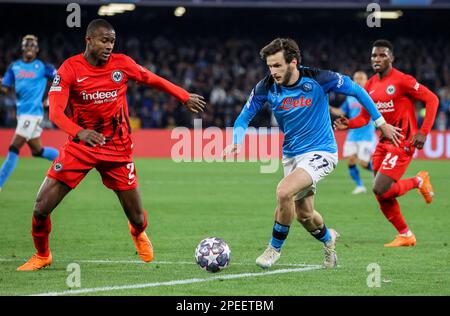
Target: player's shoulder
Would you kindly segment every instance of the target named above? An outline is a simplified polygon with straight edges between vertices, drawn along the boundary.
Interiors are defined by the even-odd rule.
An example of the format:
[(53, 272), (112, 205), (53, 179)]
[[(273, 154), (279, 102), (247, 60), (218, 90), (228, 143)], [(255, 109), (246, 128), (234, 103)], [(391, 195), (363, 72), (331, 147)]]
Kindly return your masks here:
[(257, 83), (254, 89), (254, 93), (257, 95), (267, 95), (268, 92), (275, 86), (273, 77), (269, 74)]
[(19, 66), (23, 63), (21, 59), (18, 59), (13, 61), (9, 64), (8, 68), (11, 69), (14, 67), (21, 67)]
[(401, 71), (396, 68), (392, 68), (392, 76), (401, 80), (404, 79), (416, 79), (411, 75), (407, 74)]
[(79, 54), (72, 56), (63, 61), (63, 62), (60, 67), (60, 70), (70, 68), (70, 69), (75, 68), (80, 66), (83, 62), (82, 58), (83, 58), (82, 54)]
[(134, 60), (129, 56), (125, 54), (121, 53), (112, 53), (110, 59), (111, 57), (111, 62), (115, 64), (118, 63), (127, 63), (134, 62)]
[(417, 90), (419, 85), (416, 78), (411, 75), (405, 73), (395, 68), (393, 68), (393, 72), (392, 77), (395, 81), (394, 82), (400, 86), (405, 88), (408, 89), (412, 87), (416, 90)]
[(330, 70), (315, 68), (304, 66), (300, 66), (299, 69), (302, 78), (309, 78), (317, 82), (318, 84), (323, 85), (336, 80), (343, 80), (343, 75), (337, 72)]
[(125, 54), (121, 53), (112, 53), (111, 55), (111, 59), (112, 58), (116, 60), (130, 60), (131, 58), (131, 57)]

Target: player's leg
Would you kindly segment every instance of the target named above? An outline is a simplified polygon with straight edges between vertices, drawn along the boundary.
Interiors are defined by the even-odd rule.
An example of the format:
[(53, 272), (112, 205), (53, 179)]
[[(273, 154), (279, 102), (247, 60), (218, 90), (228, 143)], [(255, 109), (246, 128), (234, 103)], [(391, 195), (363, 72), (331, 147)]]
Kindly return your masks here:
[(71, 189), (69, 186), (55, 179), (46, 177), (43, 182), (40, 188), (34, 205), (32, 221), (32, 234), (33, 240), (37, 253), (23, 265), (17, 268), (18, 271), (22, 271), (37, 270), (46, 267), (52, 263), (52, 257), (49, 246), (49, 235), (51, 231), (51, 220), (50, 215), (51, 213), (63, 199)]
[(288, 235), (290, 226), (295, 216), (295, 205), (294, 198), (297, 193), (309, 187), (313, 184), (313, 180), (306, 170), (298, 168), (284, 178), (278, 185), (276, 193), (277, 199), (277, 204), (275, 212), (275, 221), (272, 232), (272, 237), (270, 240), (269, 245), (263, 254), (256, 259), (256, 264), (263, 268), (268, 268), (274, 264), (279, 259), (280, 255), (281, 249)]
[(34, 157), (40, 157), (52, 161), (58, 157), (59, 153), (59, 152), (56, 148), (50, 147), (43, 147), (41, 143), (41, 139), (40, 137), (36, 137), (36, 138), (31, 139), (27, 142), (30, 149)]
[(114, 190), (129, 221), (128, 225), (129, 227), (131, 236), (135, 244), (137, 252), (141, 259), (145, 262), (149, 262), (153, 260), (153, 248), (150, 240), (145, 232), (147, 225), (147, 213), (142, 206), (141, 196), (138, 187), (138, 181), (135, 166), (133, 162), (116, 162), (112, 163), (105, 162), (97, 165), (97, 169), (101, 174), (103, 183), (107, 187)]
[(356, 186), (352, 192), (352, 194), (358, 194), (365, 193), (368, 191), (367, 190), (363, 183), (362, 179), (361, 179), (359, 170), (357, 165), (358, 161), (357, 156), (353, 155), (347, 158), (348, 164), (349, 173), (354, 182), (355, 182)]
[(147, 212), (143, 209), (140, 194), (137, 187), (133, 189), (124, 191), (115, 191), (118, 197), (124, 211), (129, 221), (129, 226), (131, 235), (136, 247), (137, 253), (144, 262), (151, 262), (153, 259), (153, 248), (150, 240), (146, 234), (145, 231), (148, 225)]
[(288, 235), (290, 226), (295, 215), (295, 200), (302, 198), (314, 192), (316, 183), (332, 172), (337, 163), (337, 155), (325, 152), (313, 152), (291, 158), (284, 158), (283, 162), (285, 178), (278, 184), (276, 195), (277, 195), (277, 206), (275, 212), (275, 222), (273, 227), (272, 236), (269, 245), (263, 254), (256, 259), (256, 264), (263, 268), (267, 268), (273, 265), (279, 259), (280, 255), (281, 249)]
[(357, 157), (358, 147), (356, 142), (350, 141), (345, 141), (344, 145), (343, 152), (344, 159), (346, 159), (348, 164), (348, 171), (351, 178), (352, 178), (356, 185), (355, 189), (352, 192), (352, 194), (357, 194), (364, 193), (367, 191), (363, 184), (362, 180), (361, 180), (359, 171), (357, 165)]
[(3, 186), (16, 167), (19, 157), (19, 153), (21, 149), (26, 142), (25, 138), (19, 135), (15, 134), (10, 145), (7, 156), (1, 167), (0, 172), (0, 191)]
[(295, 202), (297, 219), (310, 234), (319, 241), (323, 242), (325, 254), (324, 266), (328, 268), (332, 268), (337, 266), (337, 258), (335, 249), (336, 241), (339, 235), (333, 228), (328, 229), (323, 220), (321, 215), (314, 207), (314, 194), (311, 194)]
[(414, 234), (410, 230), (401, 212), (397, 198), (413, 188), (417, 188), (420, 182), (419, 178), (416, 177), (408, 179), (400, 180), (411, 160), (411, 156), (403, 153), (389, 146), (384, 152), (385, 154), (383, 159), (380, 164), (380, 159), (377, 154), (377, 162), (376, 169), (377, 173), (374, 182), (373, 191), (379, 203), (381, 210), (385, 216), (397, 230), (398, 235), (394, 241), (385, 245), (386, 247), (407, 246), (413, 246), (416, 242)]
[(372, 142), (366, 141), (362, 141), (358, 143), (358, 151), (357, 158), (360, 166), (365, 169), (372, 172), (373, 170), (372, 158), (374, 143)]
[(71, 189), (75, 188), (92, 168), (95, 162), (90, 155), (85, 154), (69, 145), (65, 145), (62, 149), (60, 155), (52, 164), (47, 173), (47, 177), (44, 181), (39, 190), (33, 212), (32, 227), (32, 233), (33, 239), (37, 253), (26, 263), (17, 270), (36, 270), (44, 267), (50, 264), (52, 259), (49, 247), (49, 235), (51, 231), (51, 223), (50, 214), (67, 194)]

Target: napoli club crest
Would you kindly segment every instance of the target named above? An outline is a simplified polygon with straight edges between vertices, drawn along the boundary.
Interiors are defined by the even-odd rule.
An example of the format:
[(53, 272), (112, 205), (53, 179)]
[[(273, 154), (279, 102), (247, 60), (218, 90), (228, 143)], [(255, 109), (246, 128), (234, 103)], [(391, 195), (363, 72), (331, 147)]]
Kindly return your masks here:
[(309, 92), (312, 91), (313, 87), (311, 83), (310, 82), (306, 82), (301, 85), (301, 89), (305, 92)]
[(388, 95), (392, 95), (394, 94), (396, 90), (394, 85), (389, 85), (386, 90), (386, 92)]
[(112, 80), (117, 83), (121, 82), (123, 78), (123, 74), (122, 71), (118, 70), (112, 72)]

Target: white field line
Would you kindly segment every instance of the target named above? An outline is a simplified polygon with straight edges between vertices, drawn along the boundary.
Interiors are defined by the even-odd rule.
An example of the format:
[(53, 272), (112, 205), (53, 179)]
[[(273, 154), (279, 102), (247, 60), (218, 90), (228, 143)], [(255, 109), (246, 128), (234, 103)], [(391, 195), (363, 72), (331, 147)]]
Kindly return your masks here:
[[(190, 265), (197, 264), (193, 261), (181, 261), (177, 262), (173, 261), (152, 261), (151, 263), (147, 263), (140, 260), (119, 260), (97, 259), (84, 259), (80, 260), (74, 259), (57, 259), (58, 262), (78, 263), (95, 264), (148, 264), (153, 265), (157, 264), (168, 265)], [(277, 266), (298, 267), (307, 267), (314, 266), (316, 265), (305, 264), (277, 263)], [(0, 258), (0, 262), (26, 262), (26, 259), (2, 258)], [(230, 263), (234, 265), (255, 265), (255, 262), (235, 262), (231, 261)]]
[(263, 276), (278, 274), (301, 272), (320, 269), (323, 267), (318, 265), (317, 265), (305, 266), (307, 267), (298, 268), (282, 269), (264, 272), (254, 273), (247, 273), (223, 275), (200, 279), (199, 278), (180, 280), (175, 280), (163, 282), (159, 282), (113, 286), (81, 289), (75, 290), (68, 290), (57, 292), (51, 292), (31, 294), (33, 296), (53, 296), (70, 295), (92, 293), (105, 292), (123, 290), (129, 290), (146, 288), (164, 286), (169, 286), (208, 282), (221, 279), (222, 280), (226, 280), (244, 278)]

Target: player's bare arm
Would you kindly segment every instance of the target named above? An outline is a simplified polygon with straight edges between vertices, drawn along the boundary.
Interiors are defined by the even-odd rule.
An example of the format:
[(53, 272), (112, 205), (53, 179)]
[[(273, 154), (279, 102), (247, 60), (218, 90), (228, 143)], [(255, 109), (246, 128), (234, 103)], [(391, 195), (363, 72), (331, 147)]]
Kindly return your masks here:
[(185, 104), (185, 105), (191, 112), (196, 113), (203, 112), (206, 106), (206, 103), (203, 96), (191, 93), (188, 100)]

